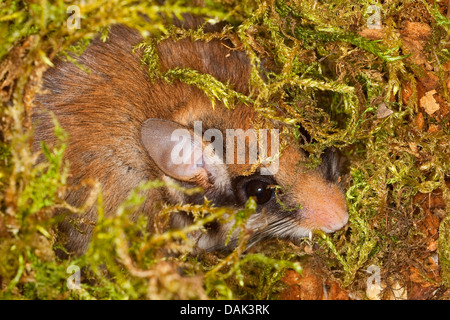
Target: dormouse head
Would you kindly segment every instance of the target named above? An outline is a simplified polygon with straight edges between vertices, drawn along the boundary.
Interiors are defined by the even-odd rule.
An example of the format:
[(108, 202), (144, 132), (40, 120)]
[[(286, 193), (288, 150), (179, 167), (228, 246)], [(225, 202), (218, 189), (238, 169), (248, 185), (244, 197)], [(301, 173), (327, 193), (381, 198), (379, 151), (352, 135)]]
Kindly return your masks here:
[[(199, 121), (188, 127), (177, 122), (163, 119), (149, 119), (143, 123), (141, 130), (141, 142), (148, 155), (160, 171), (164, 181), (174, 180), (187, 186), (201, 186), (205, 193), (189, 197), (177, 190), (168, 190), (172, 197), (167, 201), (198, 204), (203, 203), (204, 196), (218, 206), (243, 207), (249, 198), (253, 196), (258, 206), (258, 212), (250, 217), (247, 227), (254, 232), (249, 244), (268, 237), (289, 238), (293, 239), (307, 236), (314, 230), (321, 230), (327, 233), (333, 232), (343, 227), (348, 222), (348, 216), (345, 199), (342, 189), (337, 185), (339, 157), (333, 149), (324, 154), (322, 166), (315, 170), (310, 170), (301, 165), (306, 156), (296, 143), (288, 144), (281, 152), (277, 130), (273, 129), (267, 130), (247, 128), (246, 130), (236, 128), (228, 129), (205, 126)], [(218, 248), (224, 245), (226, 236), (231, 225), (214, 224), (207, 233), (196, 234), (198, 247), (205, 249)], [(188, 215), (178, 214), (173, 224), (180, 227), (190, 222)]]

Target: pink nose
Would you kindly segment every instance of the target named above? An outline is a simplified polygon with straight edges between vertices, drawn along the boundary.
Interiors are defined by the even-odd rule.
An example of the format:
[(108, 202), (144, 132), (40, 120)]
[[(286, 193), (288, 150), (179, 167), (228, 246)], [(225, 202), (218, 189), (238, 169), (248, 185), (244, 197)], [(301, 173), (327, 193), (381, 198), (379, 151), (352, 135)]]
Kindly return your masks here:
[(331, 208), (326, 211), (318, 210), (310, 212), (307, 215), (312, 228), (310, 229), (319, 229), (326, 233), (331, 233), (336, 231), (340, 229), (346, 225), (348, 221), (348, 213), (346, 209), (338, 208)]
[(307, 229), (319, 229), (326, 233), (330, 233), (339, 230), (347, 224), (349, 218), (345, 200), (343, 193), (336, 187), (328, 187), (325, 193), (320, 196), (322, 197), (315, 197), (315, 199), (304, 204), (302, 213)]

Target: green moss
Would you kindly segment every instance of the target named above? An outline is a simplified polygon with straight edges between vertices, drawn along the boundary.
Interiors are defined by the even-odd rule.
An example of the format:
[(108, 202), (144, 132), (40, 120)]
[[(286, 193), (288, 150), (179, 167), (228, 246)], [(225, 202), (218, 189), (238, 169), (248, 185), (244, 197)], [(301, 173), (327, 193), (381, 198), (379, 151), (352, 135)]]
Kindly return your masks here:
[(217, 100), (221, 101), (227, 108), (234, 107), (238, 101), (247, 104), (253, 102), (252, 100), (244, 95), (233, 90), (229, 84), (225, 84), (219, 81), (209, 74), (201, 74), (195, 70), (183, 68), (184, 69), (176, 68), (168, 71), (163, 75), (166, 81), (170, 82), (176, 79), (199, 88), (210, 98), (213, 109)]
[(449, 248), (450, 242), (449, 223), (449, 219), (447, 216), (441, 224), (439, 230), (439, 258), (442, 270), (442, 280), (444, 284), (448, 287), (450, 286), (450, 246)]

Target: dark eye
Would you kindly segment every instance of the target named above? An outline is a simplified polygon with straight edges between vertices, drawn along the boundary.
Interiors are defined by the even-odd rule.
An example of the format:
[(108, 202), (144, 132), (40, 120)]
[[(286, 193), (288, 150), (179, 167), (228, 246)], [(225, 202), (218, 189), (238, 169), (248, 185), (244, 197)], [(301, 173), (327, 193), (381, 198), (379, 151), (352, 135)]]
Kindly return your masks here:
[(268, 182), (260, 180), (250, 180), (245, 186), (245, 190), (246, 198), (253, 197), (255, 197), (257, 204), (261, 205), (266, 203), (271, 200), (274, 193), (273, 189), (269, 186), (272, 186)]

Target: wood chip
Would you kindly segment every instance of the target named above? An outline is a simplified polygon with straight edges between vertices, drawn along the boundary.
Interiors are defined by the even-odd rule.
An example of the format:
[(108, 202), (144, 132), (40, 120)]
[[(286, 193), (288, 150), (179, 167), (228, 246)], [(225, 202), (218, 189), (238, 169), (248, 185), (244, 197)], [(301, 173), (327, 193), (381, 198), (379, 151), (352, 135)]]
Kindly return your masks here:
[(377, 113), (377, 117), (378, 119), (385, 118), (392, 114), (394, 112), (386, 107), (385, 103), (381, 103), (378, 107)]
[(364, 29), (358, 33), (361, 36), (367, 38), (371, 40), (378, 40), (382, 39), (384, 32), (384, 30), (382, 29), (371, 29), (368, 28)]
[(424, 109), (427, 114), (431, 115), (440, 109), (439, 105), (434, 98), (433, 95), (437, 93), (436, 90), (432, 90), (425, 93), (425, 96), (420, 99), (420, 104)]
[(427, 250), (431, 252), (433, 252), (437, 250), (438, 245), (437, 241), (433, 240), (429, 242), (427, 246)]
[(423, 131), (425, 126), (425, 122), (424, 117), (422, 112), (419, 112), (415, 117), (413, 121), (414, 127), (418, 129), (419, 131)]
[(409, 82), (407, 82), (403, 85), (402, 90), (402, 100), (403, 104), (408, 105), (409, 103), (410, 98), (413, 92), (413, 91), (411, 87), (411, 83)]
[(417, 40), (427, 41), (431, 35), (432, 33), (431, 27), (428, 24), (419, 22), (414, 22), (406, 21), (402, 30), (401, 29), (401, 34), (403, 37), (407, 37), (412, 39)]

